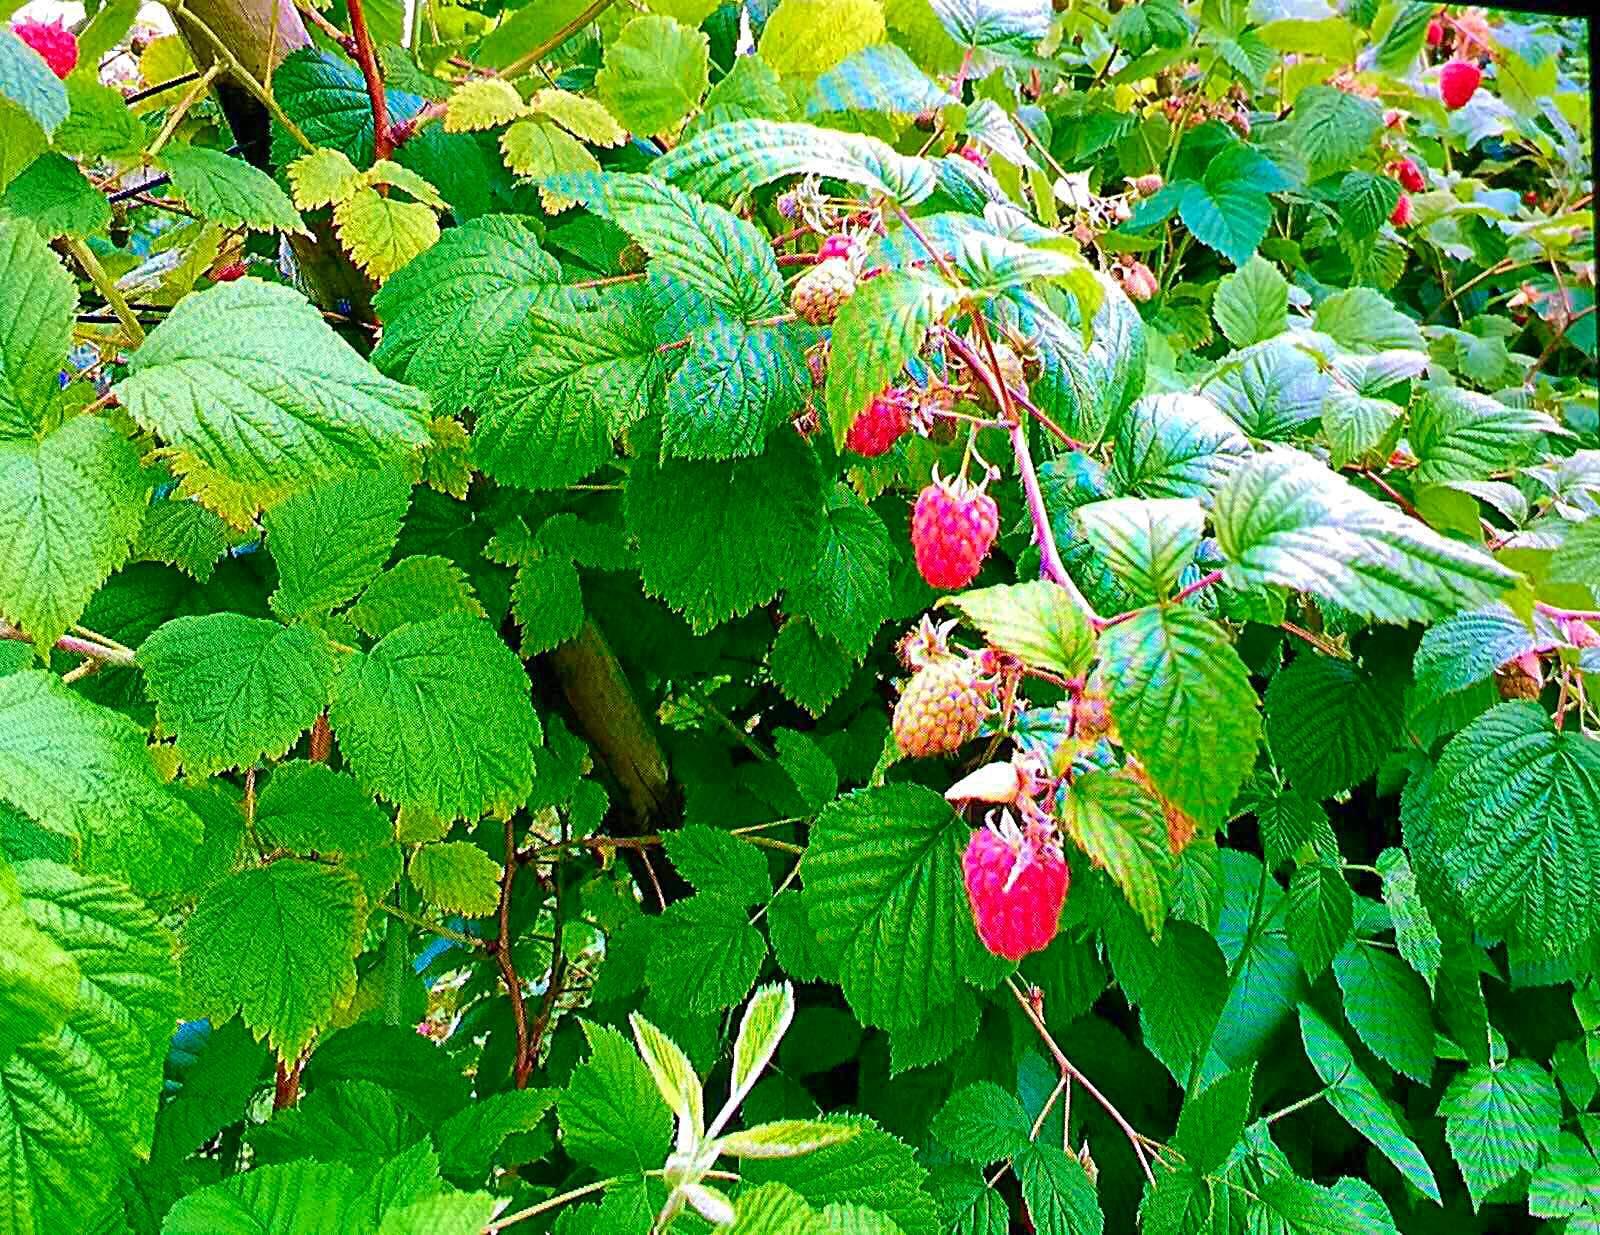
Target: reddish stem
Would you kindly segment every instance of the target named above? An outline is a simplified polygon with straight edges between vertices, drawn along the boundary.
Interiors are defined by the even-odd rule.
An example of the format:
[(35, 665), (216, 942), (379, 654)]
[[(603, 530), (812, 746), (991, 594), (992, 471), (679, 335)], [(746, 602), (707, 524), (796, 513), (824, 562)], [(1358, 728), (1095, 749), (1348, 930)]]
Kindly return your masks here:
[(1406, 514), (1422, 522), (1426, 521), (1412, 502), (1406, 498), (1373, 471), (1364, 469), (1361, 474), (1395, 502)]
[(1203, 576), (1180, 590), (1172, 599), (1172, 603), (1180, 603), (1196, 593), (1221, 581), (1224, 573), (1222, 570), (1215, 570)]
[(509, 818), (504, 825), (505, 847), (505, 863), (501, 881), (498, 909), (498, 932), (495, 949), (495, 957), (511, 1001), (516, 1037), (514, 1076), (516, 1088), (525, 1089), (533, 1065), (529, 1049), (529, 1031), (521, 983), (512, 956), (512, 944), (510, 924), (510, 902), (513, 881), (517, 867), (514, 824)]
[(278, 1111), (291, 1107), (297, 1102), (300, 1088), (301, 1074), (308, 1052), (303, 1054), (291, 1065), (286, 1066), (282, 1059), (276, 1063), (273, 1110)]
[(354, 56), (362, 73), (371, 105), (374, 124), (374, 155), (377, 160), (384, 160), (393, 152), (394, 136), (390, 122), (385, 90), (372, 39), (366, 23), (361, 0), (346, 0), (351, 24)]

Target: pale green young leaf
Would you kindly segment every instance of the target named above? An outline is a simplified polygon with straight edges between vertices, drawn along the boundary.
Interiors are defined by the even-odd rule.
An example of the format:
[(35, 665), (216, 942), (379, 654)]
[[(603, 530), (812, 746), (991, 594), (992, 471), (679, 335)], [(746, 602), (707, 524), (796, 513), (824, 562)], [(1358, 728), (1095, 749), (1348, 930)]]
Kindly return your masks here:
[(1088, 503), (1075, 509), (1074, 515), (1087, 538), (1125, 585), (1143, 600), (1165, 600), (1176, 588), (1183, 571), (1193, 560), (1199, 545), (1206, 515), (1199, 502), (1185, 498), (1151, 499), (1118, 498)]
[(494, 128), (506, 123), (524, 113), (524, 102), (513, 83), (497, 78), (480, 78), (466, 82), (452, 91), (445, 104), (444, 127), (446, 132), (463, 132)]
[(729, 1104), (734, 1107), (748, 1093), (776, 1052), (793, 1019), (794, 1011), (793, 987), (787, 982), (762, 986), (751, 998), (742, 1017), (735, 1045)]
[(523, 664), (486, 623), (461, 614), (403, 626), (342, 666), (329, 716), (347, 764), (364, 788), (403, 807), (426, 808), (441, 816), (474, 818), (486, 811), (512, 811), (527, 797), (532, 777), (532, 747), (540, 742), (540, 727), (529, 700), (529, 686)]
[(858, 1132), (855, 1127), (816, 1120), (795, 1119), (769, 1122), (727, 1134), (718, 1140), (719, 1152), (736, 1157), (751, 1159), (799, 1157), (851, 1139)]
[(1370, 497), (1311, 457), (1297, 451), (1281, 450), (1256, 456), (1239, 467), (1217, 494), (1213, 517), (1219, 546), (1230, 561), (1226, 581), (1239, 589), (1278, 584), (1322, 596), (1356, 614), (1388, 622), (1435, 619), (1498, 599), (1518, 577), (1476, 548), (1441, 537), (1396, 508)]
[(266, 866), (244, 870), (218, 881), (204, 892), (181, 930), (180, 968), (186, 1004), (197, 1013), (224, 1020), (237, 1012), (256, 1037), (265, 1039), (282, 1059), (292, 1060), (355, 992), (355, 960), (368, 907), (358, 877), (349, 870), (296, 859), (281, 859)]
[(293, 193), (293, 202), (301, 209), (310, 210), (333, 205), (350, 197), (362, 185), (363, 174), (342, 151), (329, 148), (319, 148), (298, 158), (288, 166), (285, 174)]
[(667, 1157), (672, 1131), (672, 1115), (658, 1093), (649, 1071), (624, 1036), (615, 1028), (583, 1024), (590, 1047), (589, 1058), (574, 1070), (570, 1082), (558, 1099), (558, 1112), (564, 1147), (572, 1157), (604, 1174), (631, 1174), (658, 1169)]
[(674, 131), (703, 97), (709, 85), (709, 43), (707, 35), (667, 17), (647, 15), (632, 19), (615, 38), (607, 42), (600, 71), (595, 75), (595, 86), (605, 106), (628, 128), (640, 134), (653, 135)]
[(1082, 608), (1072, 603), (1063, 589), (1047, 580), (969, 590), (943, 599), (941, 603), (955, 607), (982, 632), (989, 643), (1018, 657), (1025, 665), (1070, 677), (1082, 674), (1094, 656), (1094, 637)]
[(89, 702), (54, 676), (40, 671), (23, 671), (0, 677), (0, 800), (10, 803), (49, 832), (71, 842), (74, 862), (86, 871), (124, 877), (140, 890), (170, 890), (179, 883), (202, 836), (202, 823), (192, 810), (159, 780), (145, 744), (145, 732), (122, 715)]
[(400, 468), (354, 473), (318, 485), (292, 497), (269, 511), (263, 519), (267, 545), (278, 568), (279, 582), (270, 599), (272, 610), (287, 621), (334, 609), (362, 591), (386, 561), (396, 541), (410, 501), (411, 485)]
[(158, 163), (171, 176), (174, 189), (198, 216), (231, 227), (244, 227), (264, 231), (277, 230), (310, 235), (289, 197), (268, 174), (244, 160), (223, 151), (174, 142), (162, 150)]
[(128, 375), (115, 390), (135, 420), (176, 449), (252, 493), (270, 494), (356, 468), (379, 466), (426, 444), (428, 401), (423, 393), (385, 378), (335, 334), (316, 309), (293, 289), (244, 278), (186, 296), (131, 357)]
[(659, 464), (637, 459), (630, 472), (624, 497), (627, 529), (637, 538), (644, 589), (680, 611), (698, 634), (770, 600), (780, 589), (798, 582), (812, 567), (822, 524), (821, 474), (813, 452), (793, 433), (778, 433), (762, 456), (730, 463), (676, 460)]
[(1093, 865), (1106, 871), (1152, 934), (1159, 939), (1175, 871), (1162, 804), (1136, 781), (1109, 771), (1095, 770), (1079, 775), (1070, 786), (1063, 818), (1066, 833)]
[(412, 884), (427, 902), (448, 913), (458, 913), (470, 917), (483, 917), (494, 913), (498, 905), (502, 867), (476, 845), (466, 841), (443, 841), (421, 846), (412, 854), (408, 867), (408, 874)]
[(431, 206), (380, 194), (375, 187), (364, 187), (334, 206), (333, 218), (339, 241), (354, 263), (380, 284), (433, 245), (441, 235), (437, 217)]
[[(1219, 626), (1189, 607), (1142, 610), (1102, 632), (1101, 641), (1105, 678), (1111, 685), (1111, 708), (1124, 744), (1141, 762), (1162, 795), (1206, 828), (1220, 825), (1253, 763), (1260, 734), (1259, 705), (1245, 665)], [(1207, 776), (1194, 776), (1195, 767), (1206, 767)]]
[(25, 632), (41, 655), (81, 616), (94, 591), (126, 560), (142, 520), (149, 486), (141, 470), (138, 451), (103, 418), (79, 416), (37, 441), (0, 441), (0, 616)]
[(884, 17), (879, 5), (870, 0), (782, 0), (769, 15), (757, 48), (761, 57), (784, 77), (806, 79), (827, 71), (863, 48), (882, 41), (885, 33)]
[(1242, 348), (1270, 338), (1287, 329), (1287, 281), (1272, 263), (1256, 255), (1242, 266), (1220, 280), (1212, 304), (1213, 313), (1222, 332), (1235, 347)]
[(78, 297), (75, 282), (33, 227), (0, 216), (0, 291), (9, 302), (29, 305), (29, 312), (5, 315), (0, 321), (0, 439), (33, 436), (56, 397), (58, 372), (67, 355)]
[(295, 760), (276, 767), (260, 792), (256, 807), (255, 829), (264, 844), (298, 853), (360, 855), (393, 839), (393, 826), (385, 814), (349, 775), (335, 771), (324, 763)]
[(537, 181), (542, 205), (552, 215), (575, 205), (575, 199), (553, 190), (544, 180), (565, 173), (597, 173), (601, 171), (600, 163), (584, 145), (558, 125), (537, 119), (523, 119), (510, 126), (501, 136), (500, 145), (508, 168), (518, 175)]
[(137, 659), (157, 709), (158, 727), (176, 736), (178, 754), (191, 774), (202, 776), (231, 768), (250, 768), (260, 761), (280, 758), (315, 720), (327, 702), (335, 665), (325, 636), (309, 626), (286, 627), (277, 622), (232, 612), (177, 618), (160, 626), (139, 648)]
[(627, 132), (600, 101), (557, 88), (547, 88), (536, 91), (528, 100), (529, 109), (554, 121), (574, 136), (589, 144), (605, 147), (619, 146), (627, 140)]
[(1537, 1063), (1526, 1059), (1514, 1059), (1499, 1065), (1477, 1063), (1453, 1079), (1440, 1102), (1439, 1113), (1445, 1120), (1445, 1139), (1466, 1183), (1475, 1211), (1480, 1207), (1486, 1196), (1524, 1171), (1530, 1171), (1556, 1146), (1562, 1103), (1553, 1080)]
[(915, 1026), (934, 1008), (951, 1003), (978, 945), (958, 868), (970, 829), (934, 791), (919, 786), (898, 784), (853, 793), (826, 807), (813, 826), (811, 843), (802, 863), (809, 919), (822, 951), (837, 959), (844, 994), (861, 1022), (892, 1029)]
[(474, 595), (471, 583), (460, 566), (446, 557), (435, 555), (417, 555), (404, 558), (382, 572), (368, 584), (347, 615), (359, 630), (375, 638), (381, 638), (408, 622), (427, 620), (452, 614), (465, 614), (480, 618), (486, 616), (484, 608)]
[(419, 1198), (386, 1210), (378, 1227), (377, 1235), (409, 1235), (413, 1232), (426, 1231), (431, 1235), (480, 1235), (496, 1213), (503, 1209), (503, 1201), (483, 1191), (468, 1192), (441, 1192)]
[(690, 1060), (671, 1038), (636, 1011), (628, 1016), (636, 1045), (662, 1098), (678, 1120), (677, 1144), (684, 1152), (697, 1145), (704, 1132), (705, 1125), (701, 1082)]
[(1016, 1097), (991, 1081), (979, 1081), (954, 1091), (934, 1118), (930, 1129), (934, 1137), (960, 1159), (982, 1166), (1019, 1154), (1031, 1145), (1031, 1120)]

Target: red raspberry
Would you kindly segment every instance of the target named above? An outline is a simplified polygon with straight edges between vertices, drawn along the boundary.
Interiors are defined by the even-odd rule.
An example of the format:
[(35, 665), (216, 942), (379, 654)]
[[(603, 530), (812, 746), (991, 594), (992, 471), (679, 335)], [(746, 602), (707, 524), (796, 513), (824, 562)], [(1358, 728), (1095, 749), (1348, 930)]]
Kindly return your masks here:
[(64, 27), (60, 19), (47, 23), (23, 19), (12, 23), (12, 34), (39, 54), (58, 78), (65, 79), (78, 64), (78, 46), (76, 36)]
[(922, 490), (914, 506), (911, 524), (911, 537), (916, 563), (923, 578), (933, 587), (948, 590), (963, 588), (975, 578), (997, 535), (999, 523), (998, 509), (992, 498), (961, 480), (944, 481), (935, 474), (934, 481)]
[(213, 271), (212, 276), (213, 281), (218, 283), (234, 281), (247, 273), (247, 267), (243, 261), (236, 260), (227, 263)]
[(861, 250), (860, 242), (849, 235), (840, 233), (827, 236), (823, 241), (818, 252), (819, 262), (835, 258), (851, 259)]
[(981, 168), (988, 169), (988, 158), (977, 147), (970, 145), (963, 145), (956, 152), (959, 156)]
[(1537, 208), (1539, 204), (1539, 194), (1534, 190), (1530, 189), (1523, 194), (1523, 204), (1531, 208)]
[(1024, 838), (1009, 840), (993, 827), (975, 830), (963, 857), (964, 880), (979, 937), (989, 952), (1013, 961), (1048, 946), (1055, 936), (1069, 885), (1069, 871), (1061, 855), (1053, 846)]
[(1406, 114), (1398, 109), (1389, 109), (1384, 113), (1383, 122), (1386, 129), (1403, 131), (1405, 126)]
[(1390, 216), (1390, 222), (1397, 227), (1407, 226), (1412, 222), (1413, 214), (1411, 198), (1402, 191)]
[(856, 417), (848, 432), (845, 443), (848, 448), (866, 457), (877, 457), (889, 451), (910, 426), (910, 415), (908, 402), (903, 392), (894, 387), (874, 397), (865, 410)]
[(1464, 60), (1453, 60), (1440, 70), (1439, 83), (1442, 100), (1448, 109), (1455, 110), (1465, 106), (1473, 96), (1482, 80), (1482, 71), (1476, 63)]
[(1426, 42), (1431, 47), (1437, 47), (1442, 42), (1444, 35), (1444, 26), (1442, 21), (1437, 17), (1429, 21), (1426, 32)]
[(1389, 166), (1390, 172), (1407, 192), (1423, 192), (1426, 186), (1421, 171), (1415, 162), (1409, 158), (1396, 161)]

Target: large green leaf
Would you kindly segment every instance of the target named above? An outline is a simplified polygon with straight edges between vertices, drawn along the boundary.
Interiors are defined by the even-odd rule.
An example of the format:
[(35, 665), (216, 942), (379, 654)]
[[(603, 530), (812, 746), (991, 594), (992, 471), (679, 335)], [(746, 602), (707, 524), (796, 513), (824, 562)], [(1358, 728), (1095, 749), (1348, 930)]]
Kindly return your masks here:
[(1454, 1078), (1441, 1100), (1438, 1113), (1445, 1118), (1445, 1138), (1465, 1180), (1475, 1211), (1490, 1192), (1513, 1179), (1519, 1172), (1534, 1169), (1543, 1154), (1555, 1148), (1562, 1107), (1554, 1081), (1538, 1064), (1526, 1059), (1514, 1059), (1501, 1064), (1476, 1064)]
[(787, 588), (784, 599), (785, 611), (803, 613), (857, 656), (864, 654), (892, 607), (891, 572), (897, 557), (884, 523), (848, 486), (840, 483), (826, 496), (821, 543), (811, 572)]
[(1351, 612), (1390, 623), (1434, 619), (1495, 600), (1515, 583), (1516, 575), (1477, 549), (1441, 537), (1396, 508), (1369, 497), (1311, 457), (1297, 451), (1281, 450), (1252, 458), (1236, 469), (1217, 494), (1213, 517), (1219, 546), (1228, 559), (1227, 582), (1242, 589), (1276, 583), (1328, 598)]
[(126, 557), (142, 523), (148, 486), (141, 472), (138, 450), (100, 417), (79, 416), (37, 441), (0, 441), (0, 616), (19, 626), (42, 654), (81, 616), (91, 596)]
[(572, 1157), (606, 1174), (633, 1173), (656, 1169), (665, 1160), (672, 1134), (672, 1117), (645, 1065), (626, 1038), (614, 1028), (584, 1024), (591, 1051), (587, 1061), (574, 1069), (571, 1081), (557, 1100), (564, 1147)]
[(1342, 996), (1346, 1016), (1362, 1043), (1385, 1063), (1424, 1085), (1431, 1077), (1434, 1058), (1434, 1035), (1428, 991), (1414, 971), (1393, 954), (1362, 940), (1346, 947), (1333, 961), (1333, 970)]
[(991, 645), (1006, 650), (1028, 666), (1069, 677), (1080, 676), (1093, 658), (1094, 637), (1086, 615), (1063, 588), (1046, 579), (970, 590), (943, 599), (941, 603), (955, 607), (977, 627)]
[(668, 17), (648, 14), (631, 20), (615, 38), (607, 40), (602, 65), (594, 84), (606, 106), (630, 129), (646, 135), (673, 131), (699, 102), (709, 85), (709, 53), (707, 36)]
[(1064, 825), (1067, 836), (1087, 855), (1092, 865), (1105, 871), (1121, 889), (1148, 929), (1158, 937), (1167, 912), (1167, 898), (1175, 868), (1162, 806), (1136, 781), (1109, 771), (1097, 770), (1081, 774), (1073, 781), (1066, 802)]
[(1190, 607), (1144, 609), (1102, 632), (1103, 673), (1111, 688), (1111, 708), (1124, 744), (1143, 763), (1160, 794), (1208, 829), (1223, 824), (1239, 787), (1253, 765), (1260, 732), (1259, 706), (1245, 666), (1219, 626)]
[(0, 289), (11, 302), (29, 305), (29, 312), (10, 314), (0, 323), (0, 439), (32, 436), (57, 394), (57, 375), (68, 350), (77, 298), (76, 284), (32, 226), (0, 216)]
[(838, 960), (841, 984), (853, 1010), (864, 1023), (892, 1029), (916, 1026), (933, 1010), (952, 1001), (977, 952), (977, 939), (961, 882), (960, 862), (970, 831), (939, 794), (915, 785), (895, 785), (852, 793), (826, 808), (816, 821), (802, 866), (810, 921), (821, 947)]
[(1288, 338), (1275, 338), (1247, 347), (1224, 358), (1199, 387), (1199, 392), (1212, 402), (1250, 437), (1263, 440), (1285, 440), (1303, 432), (1324, 410), (1331, 383), (1308, 353)]
[(1273, 756), (1295, 787), (1316, 800), (1325, 799), (1361, 783), (1374, 773), (1399, 733), (1398, 695), (1382, 690), (1374, 678), (1352, 662), (1303, 653), (1274, 675), (1266, 693), (1266, 737)]
[(1145, 396), (1134, 403), (1116, 428), (1113, 462), (1113, 483), (1120, 489), (1141, 496), (1159, 498), (1195, 498), (1209, 503), (1212, 493), (1250, 453), (1250, 446), (1238, 427), (1208, 399), (1184, 392)]
[(520, 661), (486, 622), (464, 615), (452, 615), (403, 626), (343, 665), (329, 716), (348, 765), (364, 788), (401, 806), (426, 809), (446, 818), (475, 818), (485, 811), (509, 812), (524, 802), (532, 783), (532, 748), (540, 742), (540, 727), (529, 700), (529, 683)]
[(402, 468), (350, 474), (315, 486), (282, 502), (263, 517), (267, 546), (278, 569), (278, 585), (269, 599), (273, 611), (287, 621), (334, 609), (362, 591), (388, 559), (397, 540), (409, 506), (411, 486)]
[(1087, 538), (1126, 587), (1144, 601), (1165, 600), (1176, 588), (1183, 571), (1192, 561), (1199, 545), (1205, 517), (1203, 508), (1193, 499), (1172, 498), (1164, 499), (1114, 499), (1088, 503), (1073, 512)]
[(427, 398), (420, 392), (383, 377), (334, 333), (314, 307), (291, 288), (246, 278), (186, 296), (134, 354), (117, 393), (135, 419), (174, 449), (181, 468), (201, 466), (219, 474), (259, 501), (348, 469), (377, 466), (414, 451), (426, 442)]
[(1535, 408), (1515, 408), (1488, 396), (1455, 388), (1429, 388), (1413, 413), (1407, 440), (1419, 460), (1414, 479), (1419, 486), (1458, 480), (1481, 480), (1525, 459), (1542, 435), (1564, 432), (1554, 419)]
[(784, 423), (804, 405), (811, 388), (803, 347), (793, 331), (778, 327), (748, 327), (738, 324), (713, 326), (689, 335), (688, 356), (668, 385), (663, 420), (662, 446), (664, 454), (691, 459), (728, 459), (760, 454), (773, 430)]

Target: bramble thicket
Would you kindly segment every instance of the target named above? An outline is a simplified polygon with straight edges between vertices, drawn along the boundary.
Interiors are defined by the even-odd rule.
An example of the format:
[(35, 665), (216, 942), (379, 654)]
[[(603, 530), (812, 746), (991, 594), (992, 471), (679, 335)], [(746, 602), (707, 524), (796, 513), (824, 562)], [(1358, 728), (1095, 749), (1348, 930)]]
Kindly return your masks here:
[(1600, 1231), (1600, 495), (1588, 22), (1392, 0), (379, 0), (92, 0), (76, 22), (11, 0), (0, 23), (0, 1235), (695, 1235), (1305, 1235)]

